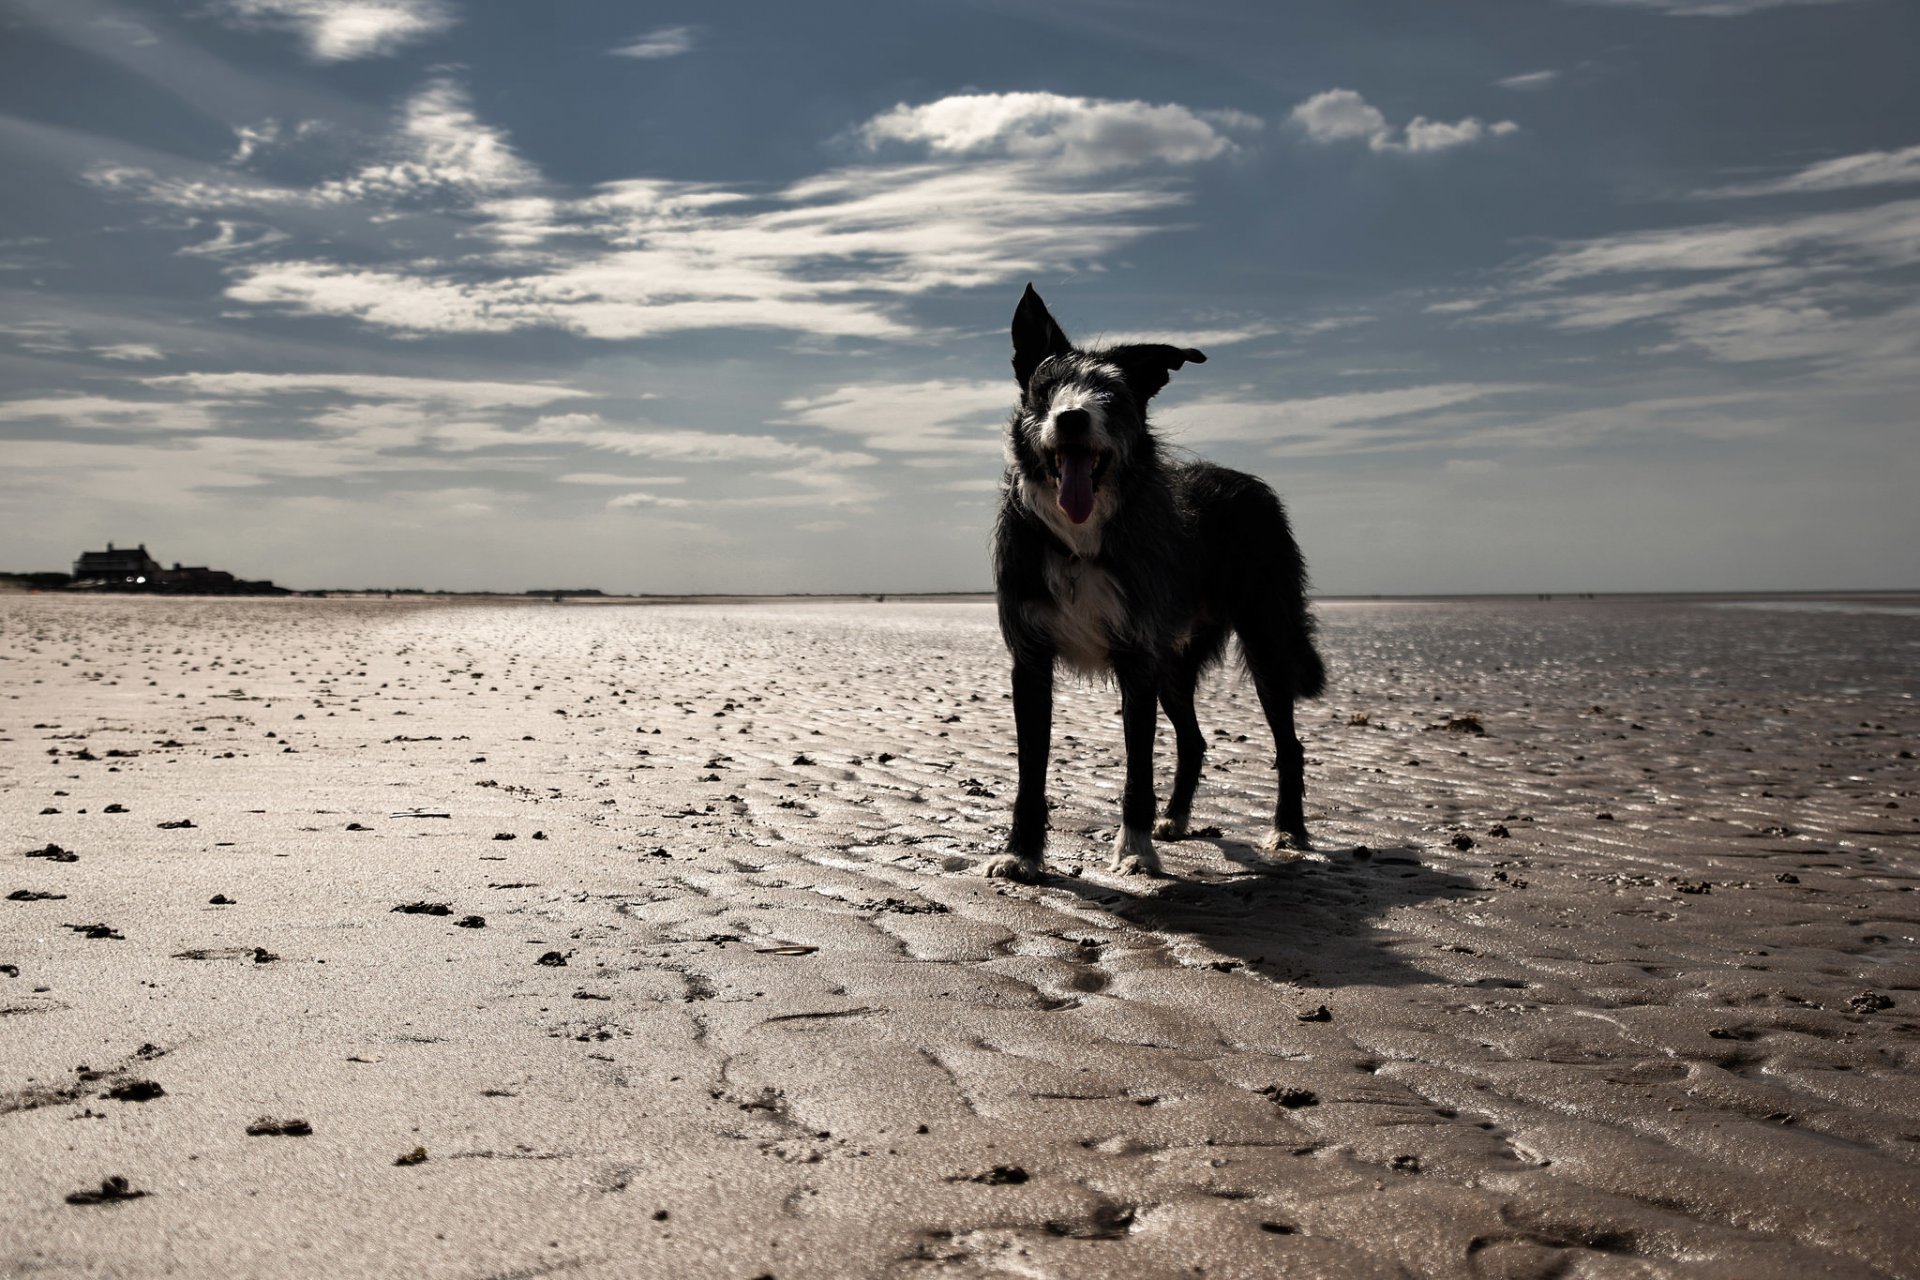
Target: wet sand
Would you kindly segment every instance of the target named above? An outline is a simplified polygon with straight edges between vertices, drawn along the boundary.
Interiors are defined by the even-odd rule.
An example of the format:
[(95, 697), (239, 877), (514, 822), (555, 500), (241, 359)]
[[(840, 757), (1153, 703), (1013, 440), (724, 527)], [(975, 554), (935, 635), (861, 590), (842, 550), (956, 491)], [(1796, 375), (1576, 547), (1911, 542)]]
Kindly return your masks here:
[(1057, 721), (1050, 881), (1013, 887), (975, 873), (1004, 835), (1014, 760), (1004, 655), (985, 604), (777, 603), (644, 607), (361, 601), (189, 601), (3, 596), (0, 619), (0, 1275), (257, 1277), (1062, 1276), (1804, 1277), (1920, 1275), (1920, 767), (1915, 766), (1920, 600), (1759, 607), (1686, 600), (1323, 604), (1330, 696), (1301, 709), (1316, 854), (1285, 862), (1256, 849), (1272, 799), (1270, 748), (1250, 686), (1216, 678), (1200, 706), (1212, 748), (1194, 818), (1203, 836), (1162, 847), (1168, 878), (1116, 879), (1103, 869), (1121, 781), (1115, 697), (1092, 685), (1064, 689)]

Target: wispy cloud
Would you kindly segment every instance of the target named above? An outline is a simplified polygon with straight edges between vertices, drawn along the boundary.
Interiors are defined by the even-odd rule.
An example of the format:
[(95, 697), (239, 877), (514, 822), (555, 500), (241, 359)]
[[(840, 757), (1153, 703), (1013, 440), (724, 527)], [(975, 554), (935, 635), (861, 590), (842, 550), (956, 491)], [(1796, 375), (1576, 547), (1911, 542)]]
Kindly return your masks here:
[(1005, 156), (1029, 160), (1044, 159), (1070, 169), (1090, 172), (1158, 163), (1180, 165), (1214, 159), (1234, 149), (1233, 133), (1259, 129), (1259, 119), (1239, 112), (1201, 113), (1180, 105), (1091, 99), (1041, 92), (952, 96), (922, 105), (901, 104), (865, 123), (858, 134), (871, 149), (890, 143), (920, 144), (935, 156)]
[(142, 362), (164, 359), (164, 353), (157, 347), (151, 344), (127, 342), (91, 347), (92, 353), (103, 359), (120, 362)]
[(179, 432), (197, 432), (211, 428), (210, 401), (131, 399), (99, 394), (29, 397), (0, 401), (0, 422), (41, 422), (79, 431), (140, 428)]
[(1014, 398), (1010, 378), (1006, 382), (937, 380), (846, 385), (821, 394), (791, 398), (782, 404), (786, 422), (859, 438), (869, 448), (886, 453), (951, 454), (964, 459), (995, 455), (1001, 450), (1001, 426)]
[(1416, 116), (1403, 127), (1391, 125), (1383, 113), (1356, 91), (1337, 87), (1315, 95), (1294, 106), (1288, 118), (1311, 141), (1325, 145), (1363, 141), (1372, 151), (1416, 154), (1447, 150), (1490, 138), (1516, 133), (1520, 127), (1511, 120), (1486, 124), (1474, 116), (1447, 123)]
[(511, 383), (362, 374), (322, 374), (233, 372), (225, 373), (192, 373), (145, 378), (144, 385), (164, 389), (177, 389), (200, 394), (241, 398), (310, 393), (339, 394), (361, 399), (431, 401), (475, 407), (530, 407), (585, 395), (574, 388), (544, 383)]
[(217, 11), (240, 23), (288, 28), (300, 36), (310, 57), (327, 63), (389, 54), (406, 45), (449, 30), (457, 19), (446, 0), (218, 0)]
[(1422, 440), (1425, 434), (1408, 428), (1382, 425), (1438, 410), (1533, 389), (1527, 385), (1506, 383), (1444, 383), (1286, 399), (1247, 399), (1225, 396), (1207, 396), (1162, 412), (1160, 421), (1170, 437), (1184, 444), (1263, 444), (1274, 454), (1326, 455), (1378, 448), (1384, 438)]
[[(97, 188), (164, 207), (196, 211), (326, 209), (358, 205), (411, 206), (429, 203), (465, 206), (539, 183), (540, 173), (516, 153), (506, 135), (478, 119), (466, 89), (451, 80), (437, 77), (404, 102), (390, 134), (376, 145), (378, 157), (342, 176), (299, 187), (271, 183), (235, 168), (238, 158), (223, 166), (191, 165), (191, 172), (161, 173), (149, 165), (106, 161), (84, 170), (83, 179)], [(254, 137), (256, 147), (265, 134)]]
[(1591, 6), (1646, 9), (1669, 16), (1726, 18), (1745, 16), (1762, 11), (1795, 6), (1849, 3), (1853, 0), (1569, 0), (1573, 3)]
[[(934, 159), (850, 165), (767, 192), (639, 177), (571, 195), (544, 181), (503, 133), (481, 120), (460, 86), (439, 78), (407, 101), (381, 159), (304, 188), (265, 183), (227, 168), (171, 175), (128, 164), (100, 166), (86, 176), (101, 189), (172, 209), (215, 215), (219, 233), (187, 251), (233, 259), (226, 296), (235, 302), (299, 314), (341, 317), (400, 333), (500, 333), (546, 327), (611, 341), (717, 328), (786, 330), (816, 338), (904, 339), (916, 335), (900, 304), (933, 291), (1001, 283), (1044, 271), (1089, 266), (1158, 228), (1157, 216), (1189, 199), (1176, 177), (1161, 170), (1125, 172), (1153, 162), (1196, 163), (1231, 147), (1224, 130), (1251, 128), (1250, 118), (1041, 95), (982, 119), (980, 98), (948, 100), (878, 116), (862, 133), (924, 148)], [(432, 229), (443, 251), (399, 255), (364, 235), (353, 261), (335, 259), (322, 242), (261, 256), (239, 230), (247, 219), (278, 211), (433, 212), (458, 220)]]
[(695, 47), (698, 31), (693, 26), (665, 26), (646, 32), (629, 43), (608, 51), (616, 56), (646, 60), (674, 57), (688, 53)]
[(1709, 197), (1746, 197), (1811, 193), (1881, 186), (1920, 183), (1920, 144), (1892, 151), (1870, 151), (1819, 162), (1776, 179), (1701, 190), (1698, 195)]
[(1920, 355), (1920, 309), (1911, 304), (1914, 271), (1920, 268), (1920, 200), (1903, 200), (1845, 211), (1698, 224), (1603, 236), (1562, 245), (1517, 265), (1507, 296), (1475, 313), (1470, 323), (1543, 323), (1569, 333), (1635, 325), (1655, 326), (1675, 350), (1691, 350), (1725, 362), (1809, 360), (1871, 370), (1876, 379), (1905, 376)]
[(1517, 74), (1503, 78), (1494, 83), (1499, 87), (1519, 91), (1536, 91), (1548, 88), (1560, 78), (1562, 72), (1552, 69), (1546, 69), (1537, 71)]

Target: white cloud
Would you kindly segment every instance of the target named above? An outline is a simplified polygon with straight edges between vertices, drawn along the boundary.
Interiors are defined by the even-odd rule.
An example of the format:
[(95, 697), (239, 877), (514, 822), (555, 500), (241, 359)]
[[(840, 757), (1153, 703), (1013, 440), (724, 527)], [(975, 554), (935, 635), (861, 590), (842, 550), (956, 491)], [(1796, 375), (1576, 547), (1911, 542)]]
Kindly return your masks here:
[(1560, 78), (1562, 72), (1552, 69), (1518, 74), (1503, 78), (1494, 83), (1499, 87), (1519, 91), (1536, 91), (1548, 88)]
[[(918, 138), (939, 156), (927, 162), (849, 165), (769, 191), (637, 177), (571, 195), (546, 183), (503, 134), (480, 119), (460, 86), (442, 77), (407, 101), (379, 158), (339, 177), (302, 187), (265, 183), (228, 168), (166, 173), (127, 164), (100, 165), (85, 175), (96, 187), (170, 209), (209, 214), (216, 233), (180, 251), (229, 263), (226, 297), (233, 302), (297, 314), (339, 317), (402, 334), (501, 333), (547, 328), (615, 342), (710, 329), (777, 329), (814, 339), (912, 339), (901, 303), (931, 292), (1009, 283), (1047, 271), (1099, 269), (1103, 258), (1159, 228), (1162, 214), (1190, 198), (1172, 175), (1122, 171), (1149, 158), (1176, 162), (1220, 154), (1231, 144), (1222, 130), (1258, 123), (1237, 114), (1035, 95), (947, 99), (924, 108), (900, 107), (868, 123), (874, 137)], [(328, 225), (321, 214), (336, 210), (357, 222), (293, 253), (249, 214), (282, 211), (279, 223), (310, 229)], [(409, 224), (410, 237), (368, 236), (367, 223), (428, 210), (452, 221)], [(362, 251), (348, 262), (322, 246), (345, 242)], [(1222, 342), (1256, 334), (1250, 329), (1207, 335)]]
[(1354, 90), (1335, 88), (1315, 95), (1294, 106), (1288, 117), (1312, 141), (1324, 145), (1362, 141), (1375, 152), (1425, 153), (1450, 149), (1493, 136), (1505, 136), (1517, 132), (1520, 126), (1509, 120), (1488, 124), (1472, 116), (1453, 122), (1435, 121), (1417, 115), (1402, 129), (1390, 125), (1384, 114)]
[(1696, 17), (1737, 17), (1772, 9), (1800, 5), (1822, 5), (1851, 2), (1848, 0), (1572, 0), (1577, 3), (1595, 6), (1650, 9), (1669, 16)]
[(156, 346), (146, 343), (134, 343), (130, 342), (97, 346), (90, 348), (93, 353), (107, 360), (127, 362), (142, 362), (164, 359), (164, 353)]
[(1383, 113), (1369, 103), (1356, 91), (1335, 88), (1315, 95), (1294, 106), (1288, 118), (1302, 129), (1313, 142), (1327, 143), (1390, 137), (1392, 132)]
[(216, 232), (209, 240), (180, 247), (176, 252), (182, 256), (223, 257), (266, 249), (289, 240), (291, 236), (272, 227), (226, 219), (215, 219)]
[(638, 37), (633, 41), (609, 52), (617, 56), (647, 60), (666, 58), (682, 55), (691, 51), (696, 43), (697, 30), (689, 26), (668, 26), (654, 29)]
[(309, 55), (318, 61), (340, 61), (389, 54), (404, 45), (438, 34), (454, 26), (455, 14), (445, 0), (220, 0), (220, 10), (242, 23), (270, 25), (293, 30), (304, 40)]
[(1787, 266), (1798, 254), (1810, 253), (1835, 261), (1891, 266), (1920, 264), (1920, 200), (1907, 200), (1856, 210), (1763, 221), (1686, 226), (1600, 237), (1554, 250), (1529, 264), (1526, 272), (1538, 283), (1551, 284), (1604, 275), (1653, 272), (1709, 272)]
[(1291, 453), (1344, 453), (1374, 439), (1364, 429), (1377, 424), (1532, 388), (1522, 384), (1486, 383), (1447, 383), (1279, 400), (1249, 400), (1208, 396), (1160, 414), (1160, 423), (1170, 436), (1182, 443), (1263, 443)]
[(1235, 149), (1228, 131), (1258, 128), (1258, 119), (1238, 112), (1200, 113), (1183, 106), (1072, 97), (1043, 92), (952, 96), (915, 107), (903, 103), (865, 123), (858, 134), (871, 149), (890, 142), (922, 144), (935, 156), (999, 156), (1048, 161), (1078, 171), (1108, 170), (1152, 163), (1187, 164), (1213, 159)]
[(664, 496), (642, 491), (637, 491), (620, 495), (608, 500), (605, 505), (609, 509), (630, 509), (644, 507), (673, 508), (685, 508), (693, 505), (690, 499), (672, 496)]
[[(349, 174), (305, 188), (267, 183), (226, 167), (205, 172), (208, 176), (166, 176), (143, 165), (108, 162), (85, 169), (81, 178), (96, 187), (151, 203), (185, 210), (317, 209), (369, 203), (392, 206), (436, 196), (449, 201), (501, 200), (541, 181), (539, 171), (516, 153), (506, 135), (478, 119), (465, 88), (443, 78), (431, 81), (403, 104), (391, 135), (376, 147), (382, 156)], [(216, 254), (234, 246), (211, 242), (196, 251)]]
[(555, 476), (554, 480), (558, 483), (599, 486), (672, 485), (684, 484), (687, 477), (680, 475), (629, 475), (595, 472), (572, 472)]
[(1920, 183), (1920, 144), (1893, 151), (1874, 151), (1845, 156), (1817, 163), (1777, 179), (1705, 190), (1696, 194), (1712, 197), (1741, 197), (1821, 192), (1877, 186)]
[(1238, 326), (1207, 328), (1170, 327), (1157, 330), (1126, 330), (1118, 332), (1103, 331), (1082, 341), (1082, 346), (1107, 346), (1134, 343), (1168, 343), (1205, 349), (1227, 346), (1283, 333), (1319, 332), (1365, 322), (1364, 318), (1343, 318), (1336, 321), (1318, 321), (1286, 327), (1266, 322), (1252, 322)]
[(1070, 263), (1093, 261), (1150, 230), (1143, 216), (1184, 199), (1155, 185), (1063, 183), (1046, 167), (1003, 161), (975, 164), (886, 166), (835, 171), (763, 197), (666, 183), (620, 184), (579, 200), (510, 211), (507, 238), (517, 253), (533, 242), (547, 245), (526, 272), (509, 256), (494, 271), (450, 273), (439, 264), (376, 269), (300, 259), (241, 268), (226, 292), (235, 300), (311, 314), (349, 316), (372, 325), (408, 332), (505, 332), (544, 326), (614, 341), (713, 328), (781, 329), (818, 337), (905, 338), (913, 333), (888, 303), (935, 290), (999, 283)]
[(129, 400), (107, 395), (85, 394), (65, 396), (39, 397), (0, 401), (0, 421), (48, 421), (77, 430), (137, 428), (197, 433), (212, 428), (211, 401), (173, 401)]
[(791, 477), (819, 474), (820, 470), (872, 465), (874, 458), (857, 452), (840, 452), (797, 443), (771, 436), (643, 426), (631, 427), (608, 424), (595, 415), (569, 414), (539, 418), (525, 433), (513, 433), (522, 441), (576, 442), (631, 456), (670, 462), (717, 463), (777, 463), (792, 469), (782, 473)]
[(860, 438), (869, 448), (888, 453), (951, 454), (972, 457), (997, 455), (1001, 448), (1001, 426), (1015, 398), (1011, 376), (1005, 381), (972, 381), (934, 380), (846, 385), (822, 394), (792, 398), (783, 403), (787, 422)]
[(448, 189), (479, 195), (510, 191), (539, 181), (538, 170), (517, 155), (504, 134), (478, 120), (466, 90), (448, 79), (432, 81), (405, 104), (395, 144), (396, 156), (390, 161), (365, 166), (352, 176), (315, 188), (314, 199), (322, 203), (405, 197), (425, 190)]
[(1911, 305), (1913, 272), (1920, 267), (1920, 199), (1835, 212), (1682, 226), (1604, 236), (1563, 245), (1519, 265), (1503, 304), (1485, 307), (1470, 323), (1542, 323), (1574, 333), (1641, 324), (1663, 329), (1669, 350), (1692, 350), (1722, 362), (1816, 361), (1832, 372), (1847, 368), (1877, 386), (1916, 369), (1920, 352), (1920, 309)]
[(361, 374), (321, 374), (232, 372), (228, 373), (191, 373), (142, 379), (146, 385), (159, 389), (177, 388), (203, 395), (251, 399), (269, 395), (327, 393), (365, 399), (440, 402), (470, 407), (532, 407), (587, 394), (570, 388), (546, 383), (512, 383)]

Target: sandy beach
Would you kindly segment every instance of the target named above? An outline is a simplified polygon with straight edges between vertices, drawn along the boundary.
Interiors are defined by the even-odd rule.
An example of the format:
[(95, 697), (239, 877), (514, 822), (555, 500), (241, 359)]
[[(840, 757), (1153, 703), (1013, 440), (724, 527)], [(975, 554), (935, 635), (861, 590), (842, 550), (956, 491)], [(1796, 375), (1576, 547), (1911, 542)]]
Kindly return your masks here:
[(1920, 707), (1920, 599), (1333, 602), (1320, 606), (1330, 694), (1300, 708), (1316, 853), (1288, 861), (1257, 851), (1272, 802), (1271, 745), (1246, 682), (1216, 678), (1200, 703), (1211, 750), (1189, 840), (1161, 846), (1168, 877), (1117, 879), (1103, 869), (1121, 781), (1116, 697), (1093, 684), (1064, 687), (1056, 722), (1049, 882), (1028, 888), (977, 874), (1004, 835), (1014, 772), (1005, 657), (988, 604), (887, 601), (637, 606), (310, 600), (0, 597), (0, 1276), (136, 1277), (1391, 1277), (1920, 1276)]

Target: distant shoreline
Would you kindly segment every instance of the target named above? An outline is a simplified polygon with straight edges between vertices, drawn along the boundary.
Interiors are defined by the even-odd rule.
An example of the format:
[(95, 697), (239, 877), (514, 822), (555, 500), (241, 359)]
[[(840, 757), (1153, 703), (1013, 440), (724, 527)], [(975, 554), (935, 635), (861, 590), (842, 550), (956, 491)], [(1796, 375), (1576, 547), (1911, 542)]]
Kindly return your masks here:
[[(896, 592), (748, 593), (739, 592), (606, 594), (358, 589), (319, 589), (280, 596), (218, 595), (100, 591), (42, 590), (0, 574), (0, 592), (49, 595), (72, 599), (243, 600), (259, 602), (332, 600), (549, 605), (727, 605), (791, 602), (843, 603), (991, 603), (992, 591)], [(1867, 600), (1885, 602), (1909, 599), (1920, 605), (1920, 587), (1909, 588), (1790, 590), (1586, 592), (1507, 592), (1395, 594), (1330, 594), (1313, 596), (1314, 602), (1335, 605), (1499, 602), (1506, 603), (1536, 601), (1540, 603), (1664, 601)]]

